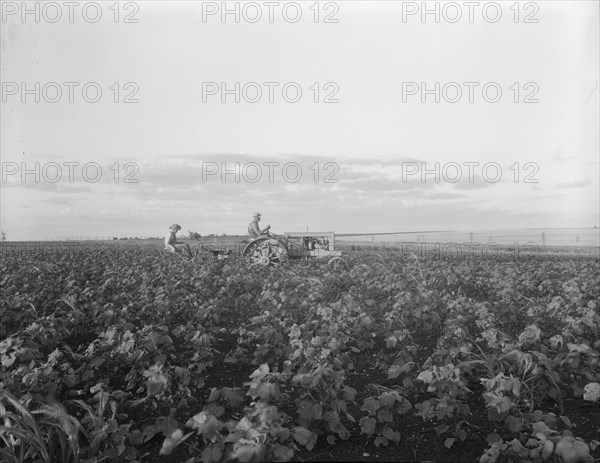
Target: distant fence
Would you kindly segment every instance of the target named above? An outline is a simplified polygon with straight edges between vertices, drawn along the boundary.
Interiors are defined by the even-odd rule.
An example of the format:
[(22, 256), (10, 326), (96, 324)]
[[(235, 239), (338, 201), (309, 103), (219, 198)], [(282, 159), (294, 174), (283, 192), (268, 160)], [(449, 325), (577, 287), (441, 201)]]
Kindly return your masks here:
[(365, 235), (350, 237), (341, 237), (336, 241), (342, 246), (351, 246), (375, 248), (399, 248), (404, 250), (423, 254), (446, 255), (462, 254), (460, 255), (503, 254), (525, 255), (529, 253), (555, 255), (576, 255), (600, 257), (600, 230), (592, 228), (588, 229), (558, 229), (542, 231), (517, 230), (504, 233), (492, 232), (444, 232), (389, 235)]
[(471, 232), (439, 232), (423, 234), (418, 233), (412, 234), (405, 233), (396, 235), (392, 234), (381, 235), (375, 234), (368, 234), (351, 237), (343, 237), (337, 238), (342, 241), (368, 242), (381, 244), (394, 242), (435, 243), (481, 243), (479, 244), (493, 243), (504, 246), (534, 244), (540, 247), (600, 247), (600, 229), (589, 228), (591, 229), (550, 229), (546, 231), (536, 231), (520, 230), (501, 232), (487, 231)]

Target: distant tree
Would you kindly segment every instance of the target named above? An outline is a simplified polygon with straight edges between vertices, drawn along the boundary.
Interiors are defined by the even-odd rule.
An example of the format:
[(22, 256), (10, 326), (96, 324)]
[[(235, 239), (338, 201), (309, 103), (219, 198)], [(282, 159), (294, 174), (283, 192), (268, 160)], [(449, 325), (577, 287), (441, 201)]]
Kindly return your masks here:
[(1, 233), (1, 240), (2, 242), (6, 241), (6, 234), (3, 230)]

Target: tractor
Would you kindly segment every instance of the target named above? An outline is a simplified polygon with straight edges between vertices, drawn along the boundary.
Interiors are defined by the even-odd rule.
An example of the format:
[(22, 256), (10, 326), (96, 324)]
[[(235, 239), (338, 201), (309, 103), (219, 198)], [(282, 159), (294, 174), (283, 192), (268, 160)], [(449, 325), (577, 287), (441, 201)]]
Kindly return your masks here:
[(328, 259), (341, 257), (341, 251), (335, 249), (335, 234), (331, 232), (293, 233), (281, 235), (267, 234), (252, 238), (232, 237), (228, 240), (215, 240), (212, 244), (204, 243), (204, 249), (211, 253), (215, 258), (225, 259), (236, 255), (240, 255), (250, 260), (252, 265), (279, 265), (289, 260), (310, 259)]

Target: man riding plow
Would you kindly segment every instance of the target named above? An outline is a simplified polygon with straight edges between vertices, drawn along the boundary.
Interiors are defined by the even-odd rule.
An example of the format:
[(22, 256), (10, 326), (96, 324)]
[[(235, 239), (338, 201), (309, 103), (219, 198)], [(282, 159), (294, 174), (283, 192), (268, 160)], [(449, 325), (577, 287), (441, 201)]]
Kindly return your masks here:
[(165, 237), (164, 244), (165, 250), (189, 259), (194, 259), (202, 249), (202, 243), (199, 241), (200, 235), (193, 233), (193, 235), (196, 235), (195, 242), (191, 244), (187, 243), (178, 242), (176, 235), (178, 231), (182, 228), (179, 224), (172, 224), (169, 229)]

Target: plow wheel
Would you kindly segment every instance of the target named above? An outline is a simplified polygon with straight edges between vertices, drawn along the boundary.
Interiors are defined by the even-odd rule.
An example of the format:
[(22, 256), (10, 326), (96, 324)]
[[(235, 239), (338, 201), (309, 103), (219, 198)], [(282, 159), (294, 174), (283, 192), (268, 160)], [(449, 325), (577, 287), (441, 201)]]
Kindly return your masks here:
[(242, 255), (249, 258), (251, 262), (251, 265), (278, 265), (288, 260), (288, 255), (286, 247), (276, 239), (266, 237), (255, 239), (243, 249)]

